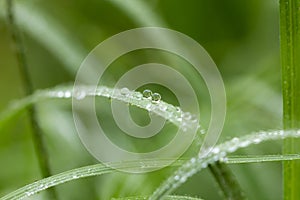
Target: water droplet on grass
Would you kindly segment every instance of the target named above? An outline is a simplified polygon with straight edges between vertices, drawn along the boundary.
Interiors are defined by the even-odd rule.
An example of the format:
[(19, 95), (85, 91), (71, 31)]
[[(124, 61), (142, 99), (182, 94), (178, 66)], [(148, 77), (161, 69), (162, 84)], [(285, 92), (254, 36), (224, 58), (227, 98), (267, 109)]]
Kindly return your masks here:
[(187, 125), (183, 125), (181, 128), (183, 132), (186, 132), (188, 130)]
[(121, 94), (127, 96), (130, 92), (131, 91), (127, 88), (125, 87), (120, 90)]
[(86, 95), (85, 91), (81, 90), (77, 90), (77, 92), (76, 90), (74, 96), (77, 100), (81, 100), (85, 98), (86, 96)]
[(70, 98), (72, 95), (73, 94), (69, 91), (66, 91), (64, 94), (65, 99), (66, 98)]
[(136, 93), (136, 98), (139, 100), (141, 100), (143, 96), (141, 93)]
[(261, 139), (259, 138), (255, 138), (253, 141), (254, 144), (257, 144), (261, 142)]
[(147, 89), (143, 91), (143, 96), (146, 98), (151, 99), (152, 97), (152, 91), (148, 89)]
[(234, 144), (237, 144), (239, 142), (239, 138), (235, 137), (231, 140)]
[(193, 117), (192, 116), (189, 112), (185, 112), (187, 113), (183, 113), (182, 116), (184, 119), (189, 120)]
[(33, 195), (35, 193), (31, 191), (30, 192), (26, 192), (25, 195), (28, 197)]
[(184, 183), (187, 179), (187, 177), (186, 176), (182, 176), (180, 180), (181, 183)]
[(222, 157), (222, 159), (221, 157), (219, 161), (224, 163), (228, 162), (228, 158), (226, 157)]
[(158, 93), (153, 93), (152, 96), (152, 101), (157, 102), (159, 102), (161, 99), (161, 95)]
[(221, 150), (217, 147), (216, 147), (212, 149), (212, 152), (215, 154), (219, 153), (220, 151)]
[(190, 161), (191, 163), (195, 163), (196, 162), (196, 158), (192, 158)]
[(208, 164), (205, 162), (201, 164), (202, 169), (203, 168), (206, 168)]
[(252, 142), (248, 141), (244, 141), (238, 144), (240, 145), (238, 146), (242, 147), (246, 147)]
[(176, 108), (175, 106), (176, 112), (181, 114), (182, 112), (181, 108), (177, 106)]
[(145, 108), (149, 111), (151, 110), (152, 106), (152, 104), (150, 103), (148, 103)]
[(163, 111), (166, 111), (167, 109), (167, 105), (166, 105), (162, 103), (163, 104), (159, 104), (159, 109)]
[(57, 93), (57, 97), (62, 98), (64, 97), (64, 92), (62, 91), (58, 91)]
[(79, 177), (77, 175), (73, 175), (72, 177), (73, 179), (77, 179)]

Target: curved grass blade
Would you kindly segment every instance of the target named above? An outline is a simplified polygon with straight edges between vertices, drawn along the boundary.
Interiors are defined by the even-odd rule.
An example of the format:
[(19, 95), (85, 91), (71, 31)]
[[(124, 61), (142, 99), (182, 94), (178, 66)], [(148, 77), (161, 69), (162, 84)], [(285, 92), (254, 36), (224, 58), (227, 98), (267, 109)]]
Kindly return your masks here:
[[(108, 165), (112, 167), (107, 167), (101, 164), (98, 164), (84, 167), (75, 169), (58, 174), (35, 182), (25, 186), (1, 198), (0, 200), (17, 200), (27, 198), (31, 196), (48, 188), (68, 182), (74, 180), (81, 178), (100, 175), (115, 172), (116, 170), (112, 168), (125, 169), (135, 169), (133, 170), (149, 168), (150, 169), (154, 167), (160, 166), (164, 166), (170, 161), (166, 160), (140, 160), (138, 161), (111, 163)], [(186, 161), (179, 160), (174, 162), (171, 166), (173, 167), (182, 165)]]
[[(194, 197), (185, 196), (173, 195), (169, 195), (164, 198), (167, 200), (202, 200), (202, 199)], [(148, 196), (134, 196), (136, 197), (132, 197), (116, 198), (111, 199), (113, 200), (146, 200), (150, 197)]]
[[(168, 120), (172, 123), (179, 127), (184, 127), (186, 131), (200, 128), (196, 116), (192, 116), (188, 113), (184, 113), (180, 108), (174, 106), (163, 101), (155, 102), (150, 99), (146, 98), (139, 92), (126, 90), (126, 94), (124, 93), (123, 89), (119, 89), (102, 86), (97, 87), (96, 90), (90, 89), (94, 87), (82, 86), (74, 89), (70, 86), (68, 87), (58, 87), (52, 90), (41, 90), (26, 98), (13, 104), (6, 110), (0, 114), (0, 127), (4, 121), (8, 120), (23, 109), (33, 104), (43, 100), (52, 99), (66, 99), (77, 98), (78, 92), (79, 91), (80, 99), (84, 94), (84, 97), (93, 97), (97, 96), (109, 98), (127, 103), (149, 111), (162, 117)], [(182, 116), (189, 116), (186, 118)]]
[[(151, 10), (147, 9), (147, 5), (143, 1), (135, 0), (128, 1), (124, 0), (111, 0), (113, 1), (109, 1), (114, 4), (126, 13), (131, 17), (133, 21), (140, 25), (145, 26), (154, 26), (167, 27), (167, 26), (164, 22), (159, 16), (154, 14)], [(232, 188), (228, 188), (228, 190), (223, 192), (225, 195), (229, 193), (232, 193), (239, 194), (238, 197), (242, 197), (243, 196), (243, 192), (238, 182), (233, 175), (229, 168), (227, 168), (222, 164), (216, 166), (212, 166), (218, 171), (224, 171), (228, 172), (226, 177), (222, 177), (223, 174), (217, 174), (215, 173), (216, 171), (212, 170), (214, 168), (210, 168), (211, 171), (214, 176), (218, 182), (219, 183), (221, 183), (217, 180), (224, 180), (222, 181), (230, 180), (232, 184)], [(162, 43), (171, 44), (175, 44), (176, 46), (176, 41), (170, 41), (169, 38), (157, 38), (160, 39)], [(221, 185), (220, 186), (221, 188), (225, 188)], [(233, 190), (230, 192), (228, 191)]]
[[(156, 191), (150, 198), (155, 199), (161, 198), (174, 190), (187, 180), (187, 178), (191, 176), (205, 168), (210, 164), (219, 161), (231, 163), (240, 163), (238, 162), (232, 162), (236, 158), (227, 159), (226, 155), (237, 150), (237, 149), (246, 147), (252, 144), (257, 144), (264, 141), (270, 140), (283, 139), (289, 137), (300, 137), (300, 130), (294, 131), (289, 131), (285, 132), (281, 130), (279, 131), (254, 133), (243, 137), (239, 139), (235, 138), (217, 146), (204, 158), (195, 157), (187, 161), (185, 160), (177, 160), (171, 165), (172, 167), (181, 166), (173, 176), (171, 177), (160, 187)], [(31, 196), (48, 188), (74, 180), (81, 178), (99, 175), (114, 172), (115, 170), (109, 167), (107, 167), (101, 164), (95, 164), (97, 165), (88, 166), (68, 171), (46, 178), (23, 187), (1, 198), (0, 200), (19, 199), (25, 198)], [(108, 165), (120, 169), (132, 168), (130, 169), (151, 168), (156, 167), (160, 165), (163, 166), (170, 161), (167, 160), (145, 160), (139, 161), (113, 163)], [(299, 159), (299, 156), (290, 155), (289, 159)], [(279, 159), (270, 159), (269, 161), (278, 161)], [(263, 162), (268, 161), (269, 158), (261, 160)], [(271, 155), (266, 157), (272, 157)], [(252, 160), (250, 161), (257, 162)]]
[(294, 160), (300, 160), (300, 155), (298, 154), (287, 154), (285, 155), (247, 155), (231, 156), (227, 157), (225, 161), (223, 161), (227, 164), (237, 164), (252, 163), (271, 162), (291, 161)]
[(216, 146), (204, 157), (195, 157), (193, 158), (182, 166), (159, 187), (153, 194), (150, 198), (152, 200), (163, 198), (164, 196), (169, 194), (185, 182), (187, 179), (208, 166), (210, 164), (215, 163), (219, 161), (222, 162), (226, 162), (227, 158), (226, 157), (228, 153), (232, 153), (238, 149), (247, 147), (247, 146), (260, 143), (264, 141), (273, 140), (283, 139), (288, 138), (296, 138), (300, 137), (300, 130), (292, 130), (288, 131), (278, 130), (276, 131), (272, 131), (268, 132), (264, 131), (259, 132), (244, 136), (240, 138), (234, 138), (228, 141), (223, 143)]
[(221, 189), (225, 198), (225, 199), (229, 199), (233, 200), (235, 199), (239, 200), (246, 199), (246, 197), (244, 193), (240, 187), (236, 179), (236, 178), (228, 166), (223, 163), (217, 162), (213, 164), (209, 164), (208, 167), (212, 173)]
[[(6, 0), (7, 8), (7, 21), (9, 25), (10, 33), (14, 44), (16, 48), (15, 51), (19, 69), (23, 83), (24, 89), (26, 95), (30, 95), (34, 92), (32, 82), (30, 78), (30, 73), (28, 67), (27, 58), (25, 54), (25, 50), (21, 36), (17, 25), (15, 19), (15, 14), (14, 10), (15, 6), (15, 1), (11, 0)], [(43, 178), (51, 176), (51, 170), (48, 151), (45, 144), (42, 131), (39, 125), (37, 118), (36, 109), (33, 105), (29, 110), (28, 108), (29, 119), (31, 126), (32, 134), (32, 138), (35, 148), (40, 170)], [(57, 194), (54, 188), (50, 190), (49, 189), (48, 194), (51, 199), (57, 199)]]

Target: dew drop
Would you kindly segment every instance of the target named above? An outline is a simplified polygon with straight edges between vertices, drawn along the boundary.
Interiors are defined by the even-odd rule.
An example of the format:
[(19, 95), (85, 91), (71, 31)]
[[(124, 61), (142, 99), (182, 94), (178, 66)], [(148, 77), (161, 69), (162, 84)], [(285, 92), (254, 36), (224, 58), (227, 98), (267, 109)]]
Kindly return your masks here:
[(187, 177), (186, 176), (182, 176), (180, 180), (181, 183), (184, 183), (187, 179)]
[(284, 132), (285, 131), (281, 130), (277, 133), (281, 136), (284, 136)]
[(223, 158), (226, 156), (226, 152), (225, 151), (221, 151), (220, 153), (220, 157)]
[(220, 157), (220, 162), (226, 163), (227, 161), (228, 163), (228, 158), (226, 157), (222, 157), (221, 159)]
[(179, 174), (178, 176), (177, 174), (174, 178), (175, 180), (179, 180), (180, 178)]
[(73, 175), (72, 177), (73, 179), (77, 179), (79, 177), (77, 175)]
[(147, 89), (143, 91), (143, 96), (146, 98), (151, 99), (152, 97), (152, 91), (148, 89)]
[(86, 95), (85, 91), (77, 90), (79, 91), (76, 91), (74, 95), (77, 100), (81, 100), (85, 98), (86, 96)]
[(72, 94), (71, 93), (70, 91), (66, 91), (64, 94), (65, 99), (66, 98), (70, 98)]
[(220, 151), (221, 150), (217, 147), (216, 147), (212, 149), (212, 152), (215, 154), (219, 153)]
[(176, 108), (175, 106), (176, 112), (181, 114), (181, 112), (182, 112), (180, 107), (177, 106)]
[(57, 91), (57, 97), (62, 98), (64, 97), (64, 92), (63, 91), (59, 91), (58, 93)]
[(218, 161), (219, 160), (219, 156), (217, 155), (216, 154), (213, 158), (214, 162)]
[(191, 120), (192, 123), (198, 123), (198, 118), (196, 116), (192, 115), (190, 120)]
[(239, 138), (235, 137), (231, 140), (233, 142), (231, 143), (237, 144), (239, 142)]
[(167, 105), (163, 104), (159, 104), (161, 105), (159, 106), (162, 111), (166, 111), (167, 109)]
[(25, 195), (28, 197), (33, 195), (35, 193), (31, 191), (30, 192), (26, 192)]
[(186, 125), (184, 125), (181, 127), (183, 132), (186, 132), (188, 129)]
[(179, 122), (182, 122), (182, 118), (180, 117), (179, 117), (175, 119)]
[(131, 91), (127, 88), (125, 87), (120, 90), (121, 94), (127, 96), (130, 92)]
[(260, 138), (256, 138), (253, 140), (254, 144), (257, 144), (261, 142), (261, 139)]
[(229, 153), (234, 152), (237, 148), (237, 146), (236, 145), (232, 145), (228, 147), (228, 151)]
[(247, 147), (250, 143), (251, 142), (247, 140), (242, 142), (238, 145), (241, 147)]
[(195, 163), (196, 162), (196, 158), (192, 158), (190, 161), (191, 163)]
[(206, 168), (208, 164), (205, 162), (201, 164), (202, 169), (203, 168)]
[(185, 112), (187, 113), (183, 113), (182, 116), (184, 119), (189, 120), (193, 117), (192, 116), (189, 112)]
[(158, 93), (153, 93), (152, 96), (152, 101), (157, 102), (159, 102), (161, 99), (161, 95)]
[(101, 96), (102, 95), (102, 91), (101, 90), (97, 90), (95, 93), (96, 96)]
[(151, 110), (152, 104), (150, 103), (148, 103), (145, 108), (148, 110)]
[(141, 100), (143, 96), (141, 93), (136, 93), (136, 98), (139, 100)]
[(140, 167), (143, 168), (141, 169), (146, 168), (146, 164), (144, 162), (140, 162)]

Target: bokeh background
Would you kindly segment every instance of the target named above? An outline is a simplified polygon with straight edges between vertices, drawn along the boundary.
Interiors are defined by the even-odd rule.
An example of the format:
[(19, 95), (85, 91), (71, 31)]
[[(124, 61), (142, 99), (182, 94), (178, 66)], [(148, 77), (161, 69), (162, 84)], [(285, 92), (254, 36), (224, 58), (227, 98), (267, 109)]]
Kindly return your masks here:
[[(213, 58), (221, 73), (225, 84), (227, 95), (227, 116), (220, 142), (235, 136), (241, 136), (255, 131), (281, 128), (282, 111), (281, 98), (281, 86), (279, 56), (279, 23), (278, 10), (279, 4), (277, 0), (231, 0), (225, 1), (213, 0), (209, 1), (201, 0), (91, 0), (61, 1), (29, 0), (25, 1), (15, 0), (15, 12), (18, 25), (21, 32), (31, 76), (35, 89), (51, 88), (63, 84), (72, 84), (78, 68), (85, 57), (100, 42), (113, 35), (129, 29), (147, 26), (156, 26), (170, 28), (188, 35), (201, 44)], [(87, 151), (81, 143), (74, 127), (71, 109), (71, 100), (48, 100), (37, 105), (39, 123), (42, 128), (50, 157), (51, 167), (53, 174), (98, 162)], [(26, 111), (19, 115), (0, 127), (0, 196), (41, 178), (32, 138), (31, 129)], [(106, 175), (73, 181), (56, 187), (60, 199), (108, 199), (115, 197), (131, 196), (151, 193), (165, 179), (171, 174), (174, 168), (169, 168), (142, 175), (135, 175), (118, 172)], [(6, 109), (11, 102), (24, 97), (25, 92), (18, 67), (13, 42), (10, 35), (6, 18), (5, 1), (0, 0), (0, 111)], [(242, 164), (230, 166), (246, 193), (249, 199), (281, 199), (281, 163), (261, 163), (259, 164)], [(211, 173), (207, 169), (193, 177), (177, 190), (175, 194), (184, 194), (201, 197), (205, 199), (222, 199), (217, 185)], [(160, 57), (155, 57), (156, 52), (149, 51), (143, 52), (138, 51), (127, 57), (121, 58), (114, 65), (123, 67), (114, 67), (108, 72), (107, 85), (113, 84), (124, 71), (139, 63), (155, 59), (159, 61)], [(236, 155), (280, 154), (280, 142), (271, 142), (238, 151)], [(210, 107), (209, 98), (204, 83), (200, 82), (198, 87), (204, 124), (208, 123)], [(150, 88), (160, 92), (164, 100), (174, 104), (178, 103), (171, 92), (160, 86), (148, 85), (139, 89)], [(150, 120), (143, 111), (132, 108), (132, 116), (145, 116), (139, 123), (146, 123)], [(188, 66), (178, 59), (179, 68), (184, 72)], [(99, 108), (99, 112), (105, 117), (109, 110)], [(33, 196), (32, 199), (43, 199), (43, 193)], [(101, 99), (99, 104), (108, 104), (109, 100)], [(192, 81), (196, 81), (192, 76), (186, 78)], [(114, 123), (106, 122), (108, 128)], [(161, 57), (165, 52), (160, 52)], [(190, 155), (195, 151), (191, 150)]]

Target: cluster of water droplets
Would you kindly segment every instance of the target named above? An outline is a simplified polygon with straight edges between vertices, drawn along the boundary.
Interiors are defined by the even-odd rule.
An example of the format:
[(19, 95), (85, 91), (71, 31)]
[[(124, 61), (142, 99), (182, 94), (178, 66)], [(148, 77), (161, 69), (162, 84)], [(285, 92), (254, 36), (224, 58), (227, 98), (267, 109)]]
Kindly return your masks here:
[(258, 144), (264, 141), (273, 140), (284, 139), (290, 137), (300, 137), (300, 130), (292, 130), (288, 131), (280, 130), (275, 131), (269, 131), (271, 132), (263, 131), (244, 136), (240, 138), (235, 137), (230, 140), (226, 142), (216, 146), (210, 149), (207, 154), (200, 154), (196, 157), (191, 158), (190, 160), (183, 165), (169, 178), (154, 192), (150, 199), (155, 199), (160, 198), (168, 194), (169, 194), (177, 188), (189, 178), (209, 165), (219, 161), (220, 162), (227, 162), (227, 154), (231, 153), (237, 150), (237, 149), (244, 148), (250, 145)]
[[(162, 101), (161, 100), (161, 95), (156, 92), (153, 93), (150, 89), (146, 89), (141, 93), (137, 91), (132, 91), (125, 87), (120, 89), (115, 88), (111, 88), (103, 86), (97, 87), (82, 86), (73, 89), (73, 90), (68, 89), (56, 91), (50, 91), (46, 94), (53, 98), (71, 98), (73, 97), (77, 100), (82, 100), (88, 97), (92, 97), (99, 96), (121, 101), (145, 109), (151, 113), (153, 113), (163, 117), (178, 126), (182, 131), (187, 132), (190, 130), (196, 130), (200, 129), (198, 117), (193, 115), (188, 112), (183, 112), (180, 107), (177, 107)], [(204, 134), (203, 129), (200, 133)]]
[(151, 112), (155, 111), (159, 113), (165, 118), (169, 120), (180, 127), (181, 130), (185, 132), (189, 130), (189, 129), (193, 130), (197, 129), (196, 130), (200, 128), (198, 118), (190, 113), (188, 112), (183, 112), (180, 107), (177, 107), (170, 104), (164, 103), (166, 102), (160, 101), (162, 96), (158, 93), (153, 93), (151, 90), (147, 89), (143, 91), (143, 94), (144, 98), (149, 100), (148, 104), (146, 106), (147, 110)]
[[(63, 176), (55, 175), (53, 177), (49, 177), (33, 183), (26, 187), (26, 189), (24, 193), (20, 193), (19, 195), (13, 197), (16, 199), (26, 199), (31, 196), (49, 188), (69, 181), (72, 180), (79, 179), (85, 177), (97, 175), (102, 174), (99, 172), (102, 172), (101, 168), (100, 168), (95, 165), (96, 166), (90, 167), (85, 167), (81, 169), (82, 170), (78, 169), (70, 171), (70, 172)], [(83, 169), (87, 172), (86, 173), (82, 173)]]
[(68, 90), (64, 91), (62, 90), (58, 90), (60, 91), (50, 91), (48, 92), (48, 96), (58, 98), (71, 98), (73, 95), (72, 91)]

